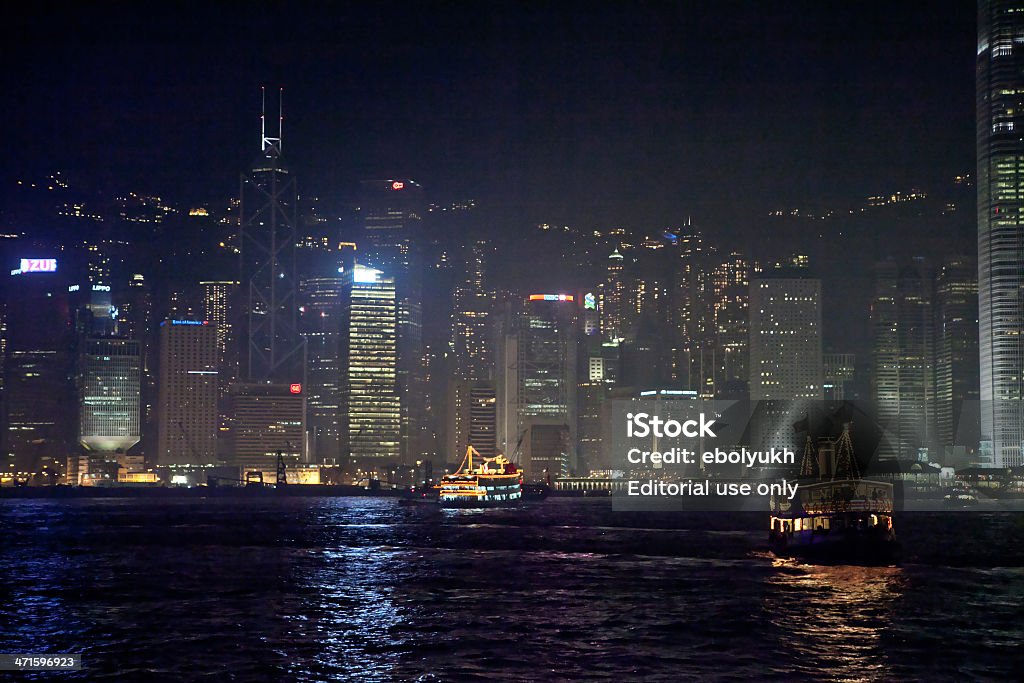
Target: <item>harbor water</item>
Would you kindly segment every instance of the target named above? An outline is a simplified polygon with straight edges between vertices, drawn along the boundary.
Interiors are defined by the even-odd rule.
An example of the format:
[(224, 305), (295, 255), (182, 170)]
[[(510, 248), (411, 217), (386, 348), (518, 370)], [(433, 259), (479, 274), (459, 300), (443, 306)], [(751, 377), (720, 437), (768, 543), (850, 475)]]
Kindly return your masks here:
[[(895, 523), (905, 559), (899, 567), (812, 566), (775, 558), (767, 549), (767, 515), (739, 513), (664, 514), (613, 512), (608, 499), (548, 499), (514, 509), (442, 510), (432, 506), (403, 506), (391, 498), (255, 498), (0, 500), (0, 653), (81, 653), (83, 670), (59, 674), (62, 680), (215, 681), (476, 680), (1011, 680), (1024, 671), (1024, 513), (903, 513)], [(27, 678), (53, 680), (53, 673), (35, 673)]]

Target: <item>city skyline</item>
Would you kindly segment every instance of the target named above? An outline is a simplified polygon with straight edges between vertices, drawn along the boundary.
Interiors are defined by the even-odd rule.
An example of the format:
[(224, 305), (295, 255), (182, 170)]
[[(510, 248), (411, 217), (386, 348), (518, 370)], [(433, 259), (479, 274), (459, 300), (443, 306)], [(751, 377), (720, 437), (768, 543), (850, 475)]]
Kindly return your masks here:
[[(773, 209), (820, 203), (838, 205), (859, 197), (936, 186), (972, 167), (973, 97), (969, 8), (943, 5), (924, 18), (910, 8), (880, 5), (841, 9), (798, 5), (766, 14), (753, 7), (678, 11), (667, 8), (522, 8), (473, 13), (356, 9), (341, 13), (276, 9), (231, 14), (214, 8), (184, 17), (155, 14), (151, 23), (101, 10), (48, 17), (25, 15), (10, 30), (18, 68), (4, 75), (5, 91), (20, 93), (9, 112), (18, 131), (9, 152), (13, 177), (53, 173), (87, 175), (101, 186), (176, 196), (182, 201), (211, 201), (232, 190), (232, 179), (253, 160), (252, 142), (259, 132), (259, 86), (284, 87), (284, 154), (295, 162), (305, 191), (337, 205), (356, 201), (361, 178), (414, 177), (446, 198), (474, 197), (517, 219), (547, 215), (554, 221), (577, 224), (630, 223), (658, 227), (694, 214), (727, 234), (746, 235), (749, 220)], [(200, 31), (230, 23), (234, 37), (214, 44), (199, 37)], [(273, 27), (276, 38), (268, 44), (247, 39)], [(706, 29), (729, 24), (731, 37), (722, 41)]]
[[(257, 87), (260, 117), (240, 115), (225, 127), (250, 143), (237, 194), (215, 190), (214, 200), (186, 204), (120, 187), (117, 194), (97, 194), (111, 163), (82, 186), (60, 171), (40, 182), (14, 180), (16, 201), (2, 205), (11, 230), (1, 246), (6, 258), (65, 256), (86, 276), (64, 316), (77, 331), (85, 320), (108, 335), (150, 338), (140, 345), (139, 409), (152, 422), (155, 376), (146, 358), (156, 321), (213, 319), (218, 346), (218, 461), (235, 457), (251, 466), (275, 453), (256, 442), (266, 434), (300, 462), (342, 463), (354, 453), (346, 444), (362, 442), (360, 458), (409, 464), (451, 458), (443, 449), (464, 444), (473, 428), (486, 436), (493, 428), (479, 420), (493, 390), (498, 450), (527, 454), (535, 448), (566, 450), (536, 456), (546, 471), (572, 472), (601, 460), (600, 414), (611, 396), (655, 387), (706, 399), (821, 400), (824, 396), (824, 353), (846, 357), (849, 398), (878, 400), (882, 419), (933, 418), (977, 399), (973, 367), (934, 326), (960, 323), (970, 309), (932, 294), (937, 286), (969, 293), (972, 283), (935, 278), (970, 263), (974, 175), (933, 156), (926, 168), (939, 187), (877, 188), (891, 179), (892, 164), (876, 162), (858, 169), (875, 187), (846, 208), (821, 209), (854, 191), (850, 176), (836, 173), (831, 191), (806, 182), (773, 189), (775, 202), (796, 186), (813, 195), (806, 208), (764, 210), (730, 238), (711, 212), (671, 216), (663, 202), (630, 210), (622, 224), (610, 213), (595, 225), (529, 221), (525, 214), (546, 204), (519, 199), (472, 200), (473, 180), (454, 187), (449, 169), (464, 162), (458, 143), (449, 162), (391, 151), (395, 168), (420, 168), (434, 183), (403, 173), (366, 175), (322, 202), (315, 189), (333, 176), (317, 168), (332, 151), (289, 146), (322, 107), (292, 100), (285, 89)], [(376, 318), (367, 340), (348, 333), (349, 297), (336, 281), (353, 278), (353, 265), (373, 267), (393, 289), (393, 318)], [(813, 55), (837, 28), (833, 14), (810, 14), (768, 39), (751, 39), (751, 52), (777, 55), (785, 36), (804, 36), (785, 50)], [(947, 424), (941, 444), (931, 423), (922, 428), (894, 424), (901, 437), (888, 457), (941, 456), (956, 444)], [(919, 289), (884, 314), (883, 280), (909, 258), (931, 264), (918, 275)], [(385, 393), (390, 407), (355, 420), (349, 370)], [(724, 161), (704, 168), (708, 175), (734, 172), (732, 190), (740, 189), (746, 176), (727, 162), (744, 135), (717, 147)], [(553, 216), (597, 207), (583, 193), (568, 192), (547, 208)], [(713, 13), (667, 16), (642, 11), (630, 21), (705, 22)], [(616, 14), (609, 11), (579, 19), (583, 46), (597, 46), (589, 32)], [(750, 213), (769, 195), (745, 185), (733, 208)], [(568, 106), (613, 113), (629, 103), (588, 98)], [(375, 457), (371, 433), (392, 433), (391, 406), (399, 410), (399, 435), (380, 440), (385, 453)], [(527, 312), (547, 305), (549, 295), (569, 314), (556, 322)], [(499, 25), (568, 14), (530, 12), (492, 16)], [(939, 151), (929, 146), (904, 170), (925, 176), (923, 161)], [(630, 202), (639, 198), (627, 182), (604, 196)], [(818, 66), (840, 74), (846, 56), (830, 54)], [(787, 301), (813, 302), (813, 314), (787, 311)], [(786, 277), (796, 278), (763, 302), (759, 294)], [(972, 462), (979, 444), (961, 443), (960, 461)], [(892, 122), (884, 118), (862, 122), (881, 136)], [(250, 436), (245, 458), (232, 452), (242, 431)], [(496, 155), (493, 166), (517, 169), (517, 157)], [(916, 342), (901, 333), (910, 319), (922, 326)], [(733, 17), (748, 34), (755, 13), (739, 12)], [(901, 382), (915, 372), (920, 389), (914, 399)], [(894, 41), (900, 36), (898, 14), (883, 22)], [(944, 31), (938, 18), (928, 24), (925, 43)], [(618, 32), (608, 39), (612, 52), (631, 44)], [(344, 159), (346, 175), (365, 167), (359, 158)], [(218, 169), (196, 158), (196, 178)], [(173, 112), (148, 122), (157, 128), (175, 122)], [(396, 90), (396, 100), (412, 108), (419, 99)], [(16, 294), (14, 270), (4, 281), (7, 298)], [(791, 86), (810, 77), (806, 69), (794, 67)], [(694, 188), (695, 176), (678, 175), (679, 188)], [(704, 194), (723, 202), (730, 192), (719, 187)], [(795, 175), (800, 163), (780, 156), (771, 163), (789, 164)], [(522, 171), (536, 181), (557, 170), (531, 171)], [(614, 179), (624, 170), (611, 162), (604, 173)], [(155, 172), (132, 181), (139, 185), (162, 178)], [(656, 173), (660, 163), (651, 157), (642, 173)], [(757, 102), (738, 100), (730, 116)], [(247, 411), (244, 431), (232, 409)], [(394, 342), (373, 341), (393, 328)], [(381, 21), (381, 16), (361, 16), (344, 21)], [(817, 166), (815, 175), (828, 174), (831, 162)], [(292, 105), (299, 108), (296, 125), (288, 120)], [(680, 57), (668, 49), (658, 63)], [(861, 45), (854, 32), (843, 45)], [(938, 390), (949, 408), (936, 405)], [(85, 377), (72, 361), (72, 376)]]

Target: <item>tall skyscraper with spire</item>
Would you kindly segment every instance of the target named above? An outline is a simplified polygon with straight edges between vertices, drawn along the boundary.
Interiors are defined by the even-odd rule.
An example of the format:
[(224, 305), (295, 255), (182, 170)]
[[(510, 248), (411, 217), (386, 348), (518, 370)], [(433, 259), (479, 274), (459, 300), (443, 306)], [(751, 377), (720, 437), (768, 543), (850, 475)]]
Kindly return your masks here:
[(283, 115), (279, 115), (277, 137), (268, 137), (263, 106), (261, 154), (250, 171), (242, 174), (240, 192), (241, 201), (240, 214), (241, 276), (239, 289), (241, 304), (240, 335), (243, 347), (239, 376), (244, 381), (260, 383), (303, 383), (303, 343), (297, 327), (297, 289), (295, 261), (297, 192), (295, 178), (283, 163), (281, 130)]
[(1022, 446), (1024, 439), (1024, 255), (1024, 41), (1024, 3), (1019, 0), (980, 0), (978, 7), (978, 39), (976, 69), (977, 137), (979, 340), (982, 453), (991, 448), (991, 465), (998, 467), (1023, 465)]

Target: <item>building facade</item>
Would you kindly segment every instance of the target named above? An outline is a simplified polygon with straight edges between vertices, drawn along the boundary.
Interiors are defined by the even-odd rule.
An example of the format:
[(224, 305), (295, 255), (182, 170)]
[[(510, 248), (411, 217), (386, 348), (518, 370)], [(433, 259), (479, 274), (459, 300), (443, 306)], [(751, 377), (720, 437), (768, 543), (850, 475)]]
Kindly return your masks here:
[(325, 278), (308, 278), (300, 282), (300, 330), (306, 342), (306, 385), (308, 444), (310, 461), (321, 464), (337, 464), (341, 455), (340, 434), (340, 394), (341, 364), (339, 354), (341, 347), (342, 301), (346, 292), (343, 279), (339, 277)]
[(93, 453), (123, 453), (141, 440), (141, 377), (140, 346), (138, 340), (86, 337), (82, 343), (78, 364), (79, 429), (78, 442)]
[(339, 391), (340, 418), (339, 431), (341, 457), (353, 468), (365, 471), (380, 471), (400, 462), (401, 414), (397, 380), (398, 355), (397, 344), (397, 309), (395, 280), (379, 270), (356, 264), (344, 274), (339, 357), (340, 380)]
[(982, 451), (991, 452), (993, 466), (1006, 467), (1024, 465), (1024, 335), (1020, 334), (1024, 324), (1024, 212), (1024, 46), (1024, 7), (1015, 0), (981, 0), (978, 5), (977, 90), (977, 143), (979, 340), (981, 417)]
[(208, 321), (172, 319), (161, 322), (159, 337), (159, 373), (157, 415), (157, 465), (208, 465), (217, 463), (218, 407), (218, 350), (216, 326)]
[(496, 338), (497, 442), (499, 450), (515, 461), (520, 461), (528, 475), (534, 478), (542, 476), (540, 470), (532, 466), (523, 448), (533, 427), (541, 425), (565, 430), (568, 468), (574, 467), (577, 436), (577, 315), (573, 295), (559, 294), (532, 294), (519, 309), (509, 304), (496, 322)]

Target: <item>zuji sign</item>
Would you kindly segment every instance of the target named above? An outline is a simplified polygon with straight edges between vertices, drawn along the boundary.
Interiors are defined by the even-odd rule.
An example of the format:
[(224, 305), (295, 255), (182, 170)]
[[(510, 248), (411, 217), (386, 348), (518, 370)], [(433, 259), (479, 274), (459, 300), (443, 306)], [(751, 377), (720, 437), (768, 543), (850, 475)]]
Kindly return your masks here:
[(392, 190), (403, 190), (405, 186), (404, 182), (400, 181), (393, 181), (391, 185)]
[(57, 268), (57, 260), (52, 258), (46, 259), (26, 259), (24, 258), (20, 260), (20, 267), (11, 271), (11, 275), (20, 275), (25, 273), (38, 272), (56, 272)]
[(299, 383), (290, 384), (289, 390), (291, 394), (300, 394), (302, 390), (302, 385)]

